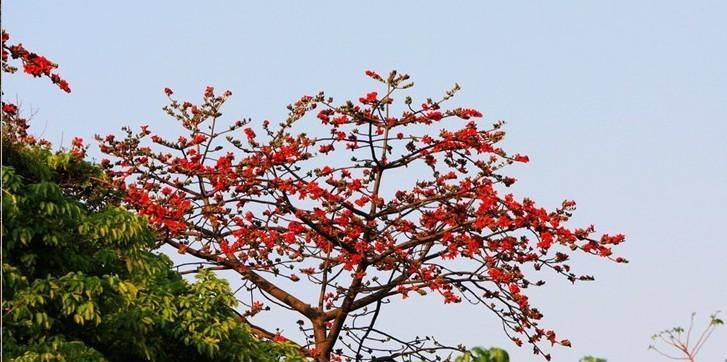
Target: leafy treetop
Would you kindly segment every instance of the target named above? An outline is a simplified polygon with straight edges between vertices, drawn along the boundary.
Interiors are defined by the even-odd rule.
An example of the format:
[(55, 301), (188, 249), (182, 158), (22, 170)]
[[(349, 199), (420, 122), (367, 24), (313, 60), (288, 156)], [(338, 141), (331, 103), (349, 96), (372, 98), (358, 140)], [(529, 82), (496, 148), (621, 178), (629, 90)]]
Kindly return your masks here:
[[(100, 168), (83, 160), (85, 149), (77, 139), (70, 151), (52, 151), (50, 144), (27, 134), (27, 120), (20, 116), (16, 105), (2, 102), (2, 272), (3, 357), (13, 361), (258, 361), (303, 360), (289, 344), (262, 342), (253, 337), (233, 309), (237, 303), (226, 282), (209, 272), (198, 273), (196, 282), (189, 283), (172, 270), (169, 258), (149, 252), (156, 242), (145, 219), (119, 206), (120, 194), (110, 186)], [(11, 69), (3, 55), (3, 71)], [(7, 36), (3, 31), (3, 48)]]

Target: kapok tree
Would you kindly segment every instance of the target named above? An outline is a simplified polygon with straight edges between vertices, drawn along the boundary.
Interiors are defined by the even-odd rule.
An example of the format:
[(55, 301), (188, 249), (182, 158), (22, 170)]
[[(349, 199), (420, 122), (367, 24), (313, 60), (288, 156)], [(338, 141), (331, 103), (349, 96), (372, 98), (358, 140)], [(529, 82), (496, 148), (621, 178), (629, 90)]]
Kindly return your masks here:
[[(428, 99), (419, 106), (406, 96), (401, 107), (394, 106), (395, 95), (412, 86), (408, 76), (394, 72), (385, 78), (370, 70), (366, 75), (381, 84), (382, 91), (371, 92), (357, 100), (338, 104), (323, 94), (305, 96), (290, 106), (288, 118), (277, 125), (265, 120), (257, 129), (246, 119), (221, 125), (221, 108), (232, 93), (218, 94), (208, 86), (201, 104), (175, 100), (172, 89), (165, 89), (171, 103), (163, 109), (183, 127), (178, 139), (153, 134), (146, 125), (137, 131), (126, 128), (124, 138), (99, 137), (101, 151), (114, 157), (103, 162), (112, 178), (126, 192), (128, 204), (149, 219), (158, 232), (159, 241), (200, 259), (199, 267), (237, 271), (251, 296), (242, 319), (260, 338), (286, 338), (254, 324), (251, 317), (273, 303), (298, 313), (303, 337), (300, 348), (319, 361), (346, 358), (357, 360), (382, 357), (429, 360), (436, 349), (450, 348), (427, 339), (398, 337), (375, 326), (381, 307), (392, 298), (403, 299), (412, 294), (437, 294), (445, 304), (466, 301), (483, 305), (501, 319), (505, 332), (516, 344), (531, 343), (536, 353), (550, 358), (542, 348), (543, 342), (568, 346), (570, 342), (539, 326), (542, 313), (530, 303), (525, 290), (545, 283), (534, 278), (537, 271), (549, 270), (572, 281), (592, 278), (572, 272), (567, 263), (570, 254), (581, 252), (625, 263), (625, 259), (613, 257), (611, 247), (624, 241), (623, 234), (594, 236), (594, 227), (570, 228), (564, 226), (576, 204), (569, 200), (550, 212), (529, 199), (518, 199), (502, 191), (516, 180), (499, 172), (513, 162), (528, 162), (528, 156), (507, 153), (496, 145), (503, 139), (502, 122), (483, 129), (476, 121), (483, 115), (473, 108), (441, 108), (459, 89), (457, 85), (440, 100)], [(298, 292), (304, 288), (291, 286), (295, 281), (317, 290), (314, 300), (305, 300)], [(453, 125), (432, 134), (432, 129), (451, 120)], [(412, 175), (409, 185), (401, 174)], [(317, 112), (317, 122), (308, 114)]]

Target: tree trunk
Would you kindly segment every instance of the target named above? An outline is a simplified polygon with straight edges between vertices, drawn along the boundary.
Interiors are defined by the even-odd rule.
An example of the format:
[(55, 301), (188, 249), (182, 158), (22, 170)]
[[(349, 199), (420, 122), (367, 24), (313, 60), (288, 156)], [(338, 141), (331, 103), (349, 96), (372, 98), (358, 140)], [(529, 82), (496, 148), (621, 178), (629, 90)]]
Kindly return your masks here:
[(314, 357), (316, 362), (329, 362), (330, 358), (326, 347), (328, 342), (326, 337), (326, 322), (324, 319), (312, 320), (313, 325), (315, 346), (316, 355)]

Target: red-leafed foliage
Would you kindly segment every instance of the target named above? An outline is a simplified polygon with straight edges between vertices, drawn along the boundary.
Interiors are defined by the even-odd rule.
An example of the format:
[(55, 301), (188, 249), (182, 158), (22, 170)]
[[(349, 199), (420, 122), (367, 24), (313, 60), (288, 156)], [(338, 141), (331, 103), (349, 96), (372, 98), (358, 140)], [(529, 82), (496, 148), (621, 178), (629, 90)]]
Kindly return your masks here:
[[(254, 325), (250, 319), (269, 301), (302, 315), (300, 348), (318, 360), (371, 358), (375, 355), (429, 360), (432, 350), (450, 348), (427, 339), (407, 339), (389, 334), (375, 326), (380, 309), (389, 298), (404, 299), (413, 294), (437, 294), (444, 303), (473, 302), (493, 311), (502, 321), (506, 333), (516, 344), (531, 343), (535, 352), (548, 357), (541, 343), (567, 345), (571, 343), (539, 325), (542, 315), (529, 301), (526, 290), (543, 282), (533, 278), (537, 271), (549, 270), (572, 281), (591, 278), (574, 274), (567, 263), (570, 254), (581, 252), (624, 263), (625, 259), (612, 257), (611, 247), (625, 240), (622, 235), (593, 236), (594, 228), (570, 228), (565, 225), (575, 205), (571, 200), (550, 212), (529, 199), (518, 199), (502, 190), (516, 181), (500, 173), (501, 168), (514, 162), (528, 162), (527, 155), (509, 155), (497, 145), (504, 135), (501, 122), (483, 129), (478, 121), (483, 115), (475, 109), (441, 107), (460, 88), (456, 86), (441, 99), (417, 105), (407, 96), (395, 115), (394, 96), (412, 85), (408, 76), (393, 72), (385, 78), (370, 70), (365, 73), (381, 84), (381, 90), (365, 94), (355, 102), (336, 103), (322, 94), (303, 97), (290, 107), (288, 118), (276, 126), (267, 121), (255, 130), (247, 119), (222, 127), (220, 109), (232, 93), (217, 94), (209, 86), (200, 105), (176, 101), (170, 88), (164, 89), (171, 103), (163, 109), (183, 126), (183, 134), (171, 140), (152, 133), (145, 125), (139, 132), (126, 129), (125, 138), (99, 137), (101, 151), (114, 157), (103, 162), (114, 181), (127, 192), (127, 204), (148, 217), (163, 242), (218, 268), (237, 271), (254, 297), (243, 319), (259, 337), (280, 340), (279, 335)], [(307, 301), (290, 286), (291, 282), (308, 283), (318, 297)]]

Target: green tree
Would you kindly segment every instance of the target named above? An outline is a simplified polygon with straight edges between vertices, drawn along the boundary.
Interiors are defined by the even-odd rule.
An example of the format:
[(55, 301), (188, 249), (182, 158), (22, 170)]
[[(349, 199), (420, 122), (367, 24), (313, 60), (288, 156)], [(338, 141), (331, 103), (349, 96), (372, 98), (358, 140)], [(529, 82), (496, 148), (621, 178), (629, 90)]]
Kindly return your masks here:
[(475, 347), (470, 350), (464, 353), (463, 355), (456, 358), (454, 362), (508, 362), (510, 361), (508, 353), (503, 349), (494, 347), (487, 349), (479, 347)]
[(47, 145), (29, 144), (19, 140), (23, 122), (17, 115), (4, 113), (2, 148), (3, 274), (3, 346), (6, 359), (17, 361), (129, 361), (138, 360), (167, 361), (277, 361), (284, 355), (290, 360), (300, 359), (291, 345), (258, 341), (250, 334), (233, 309), (237, 302), (226, 282), (217, 278), (210, 272), (200, 272), (195, 283), (189, 283), (171, 269), (171, 262), (166, 256), (150, 253), (154, 238), (144, 219), (118, 206), (116, 194), (104, 184), (104, 177), (98, 167), (80, 158), (78, 150), (55, 152)]
[[(2, 338), (3, 358), (12, 361), (303, 361), (297, 349), (288, 343), (262, 342), (253, 337), (234, 309), (237, 302), (227, 283), (208, 272), (197, 273), (195, 283), (189, 283), (171, 269), (171, 261), (165, 256), (152, 253), (155, 238), (145, 219), (119, 206), (119, 192), (109, 187), (101, 169), (84, 160), (85, 150), (81, 139), (74, 139), (71, 150), (54, 152), (49, 143), (27, 134), (28, 123), (20, 116), (17, 105), (2, 101)], [(8, 45), (9, 35), (2, 31), (2, 73), (14, 73), (18, 68), (7, 63), (11, 58), (21, 61), (25, 73), (38, 77), (48, 77), (64, 91), (71, 92), (68, 83), (53, 72), (57, 66), (44, 57), (28, 51), (20, 45)]]

